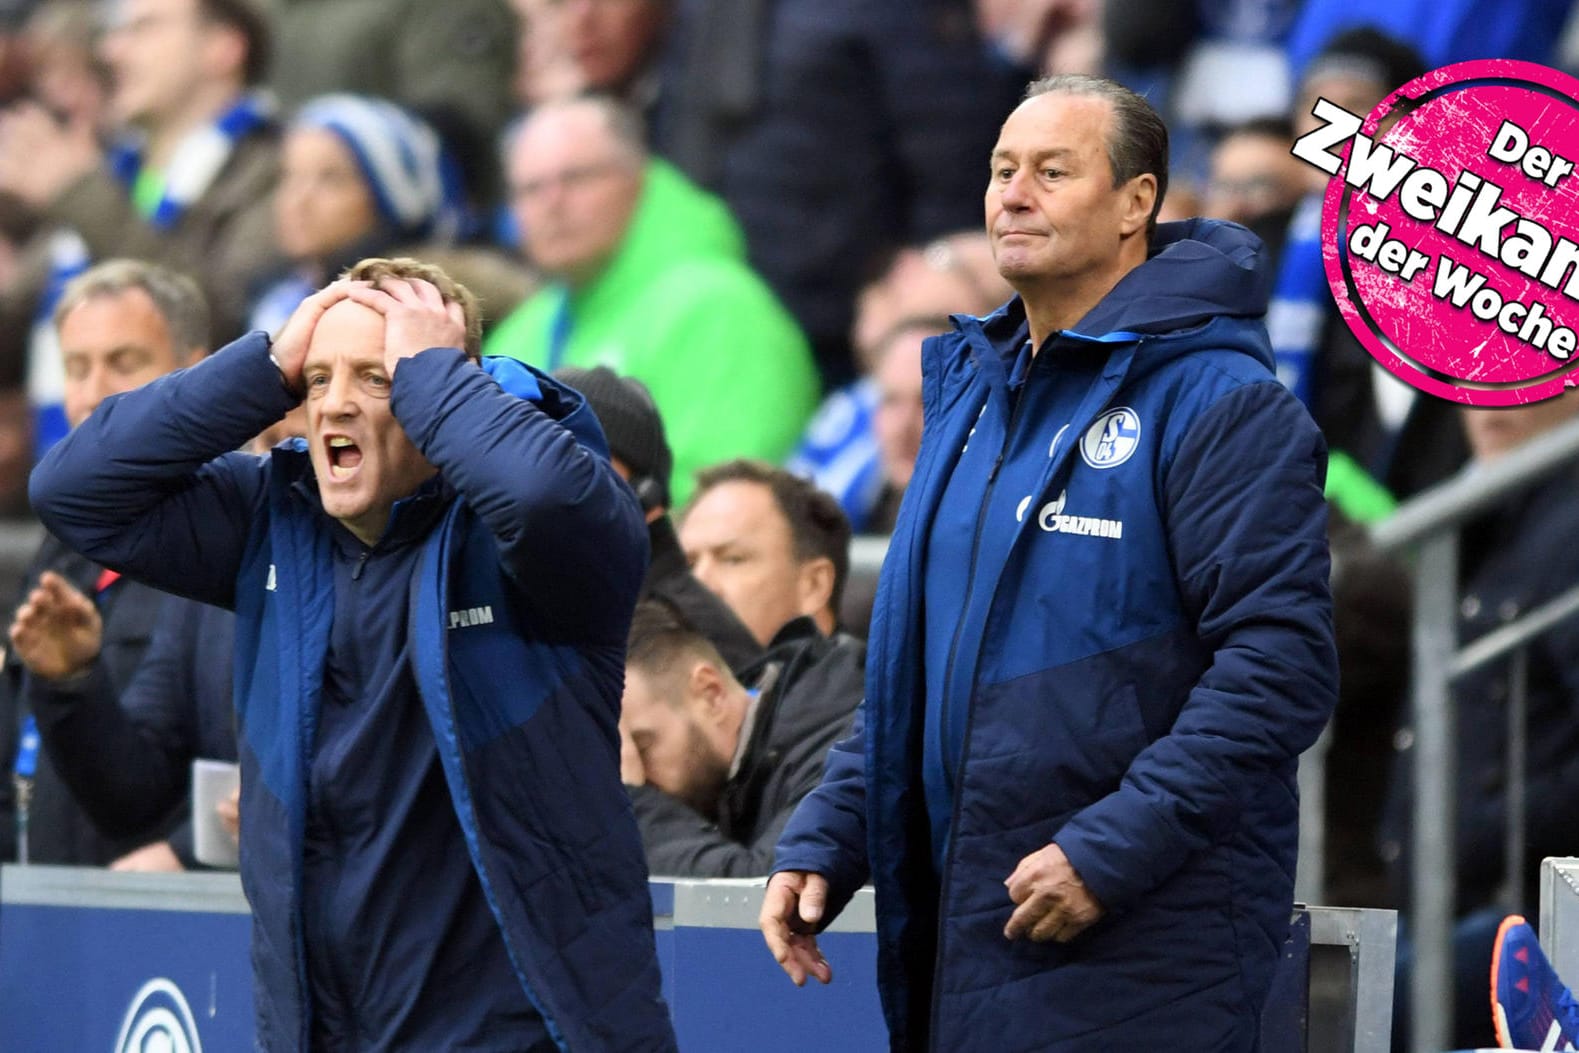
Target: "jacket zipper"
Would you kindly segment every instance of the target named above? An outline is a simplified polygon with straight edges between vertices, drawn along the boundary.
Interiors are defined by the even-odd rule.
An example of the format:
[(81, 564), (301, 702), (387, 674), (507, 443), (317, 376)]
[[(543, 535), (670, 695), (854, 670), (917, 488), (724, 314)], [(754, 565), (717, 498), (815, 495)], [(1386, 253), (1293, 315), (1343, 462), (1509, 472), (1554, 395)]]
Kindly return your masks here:
[[(944, 951), (946, 906), (956, 846), (952, 833), (958, 824), (962, 805), (961, 787), (974, 725), (974, 705), (967, 709), (966, 723), (962, 740), (958, 775), (954, 781), (956, 791), (953, 795), (949, 830), (951, 835), (940, 878), (936, 923), (937, 936), (932, 977), (931, 1010), (929, 1016), (928, 1048), (935, 1051), (940, 1013), (938, 986)], [(1020, 410), (1026, 399), (1030, 375), (1028, 371), (1026, 383), (1014, 405), (1002, 448), (989, 475), (987, 493), (978, 515), (964, 609), (968, 611), (975, 584), (975, 567), (979, 553), (982, 520), (991, 498), (999, 470), (1014, 437)], [(946, 669), (945, 688), (951, 678), (963, 622), (956, 629)], [(1103, 405), (1111, 405), (1112, 392)], [(976, 679), (973, 670), (972, 685)], [(1137, 349), (1143, 341), (1138, 339)]]
[[(944, 919), (956, 842), (952, 834), (958, 822), (961, 806), (960, 789), (974, 718), (969, 689), (966, 696), (967, 716), (957, 772), (950, 778), (952, 799), (948, 846), (940, 876), (936, 924), (937, 935), (932, 976), (928, 1049), (936, 1049), (940, 1000), (938, 986), (941, 976), (945, 934)], [(1002, 443), (988, 476), (986, 489), (976, 520), (965, 600), (945, 667), (943, 703), (947, 700), (965, 620), (971, 608), (984, 521), (994, 493), (997, 478), (1016, 433), (1016, 428), (1022, 407), (1028, 399), (1029, 373), (1026, 384), (1016, 397)], [(945, 722), (939, 733), (942, 737), (947, 725), (947, 711), (940, 706), (940, 718)], [(945, 748), (945, 775), (948, 775), (948, 754)]]
[[(976, 568), (979, 560), (983, 526), (995, 489), (995, 484), (1013, 437), (1026, 394), (1023, 388), (1013, 405), (1003, 441), (988, 475), (985, 494), (979, 507), (974, 529), (971, 557), (967, 572), (967, 589), (960, 619), (956, 626), (945, 667), (943, 683), (944, 697), (939, 704), (946, 702), (954, 671), (960, 641), (975, 589)], [(945, 751), (945, 774), (949, 774), (947, 751)], [(940, 712), (940, 716), (946, 717), (946, 712)]]

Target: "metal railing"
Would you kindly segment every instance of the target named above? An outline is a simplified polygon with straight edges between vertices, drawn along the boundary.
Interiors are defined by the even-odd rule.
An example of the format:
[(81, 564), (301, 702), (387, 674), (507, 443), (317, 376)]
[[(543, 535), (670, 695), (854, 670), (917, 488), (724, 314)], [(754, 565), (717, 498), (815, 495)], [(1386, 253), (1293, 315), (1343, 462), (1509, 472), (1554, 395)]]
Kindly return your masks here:
[(1489, 467), (1473, 466), (1406, 503), (1370, 531), (1371, 540), (1383, 554), (1413, 553), (1414, 601), (1411, 670), (1411, 723), (1414, 737), (1411, 920), (1414, 960), (1410, 984), (1411, 1050), (1432, 1053), (1450, 1046), (1453, 996), (1452, 934), (1455, 910), (1455, 846), (1456, 712), (1451, 683), (1493, 661), (1510, 656), (1505, 897), (1517, 897), (1525, 876), (1525, 774), (1527, 645), (1579, 609), (1579, 583), (1462, 648), (1457, 645), (1459, 533), (1465, 522), (1579, 461), (1579, 420), (1535, 438)]

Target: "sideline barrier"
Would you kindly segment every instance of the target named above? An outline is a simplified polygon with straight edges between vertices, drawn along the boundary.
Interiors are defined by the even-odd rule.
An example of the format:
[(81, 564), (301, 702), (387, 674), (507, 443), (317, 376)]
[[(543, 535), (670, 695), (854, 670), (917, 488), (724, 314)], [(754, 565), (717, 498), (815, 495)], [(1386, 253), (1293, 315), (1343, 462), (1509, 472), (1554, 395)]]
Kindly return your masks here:
[[(252, 1049), (248, 910), (235, 874), (126, 875), (96, 869), (0, 867), (0, 1049), (10, 1053), (140, 1053), (148, 1048), (190, 1053)], [(833, 985), (794, 989), (767, 953), (755, 926), (762, 880), (653, 880), (655, 938), (681, 1049), (689, 1053), (869, 1051), (887, 1048), (876, 994), (871, 891), (863, 889), (819, 942), (836, 973)], [(1395, 920), (1391, 911), (1299, 907), (1263, 1022), (1263, 1048), (1288, 1053), (1346, 1050), (1380, 1053), (1388, 1048)]]

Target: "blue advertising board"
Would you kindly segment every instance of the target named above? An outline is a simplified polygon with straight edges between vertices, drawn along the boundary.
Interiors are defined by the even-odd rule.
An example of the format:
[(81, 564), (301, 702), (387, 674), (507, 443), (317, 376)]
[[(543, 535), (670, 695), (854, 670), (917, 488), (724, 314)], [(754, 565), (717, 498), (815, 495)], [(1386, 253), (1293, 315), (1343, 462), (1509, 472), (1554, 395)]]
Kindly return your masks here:
[[(248, 948), (250, 920), (237, 878), (227, 874), (147, 875), (37, 866), (0, 868), (0, 1053), (222, 1053), (253, 1048), (253, 1013)], [(651, 884), (656, 944), (680, 1048), (688, 1053), (789, 1053), (880, 1050), (888, 1046), (876, 994), (874, 921), (871, 891), (863, 889), (818, 942), (835, 971), (833, 984), (794, 988), (767, 952), (755, 924), (763, 881), (654, 880)], [(1302, 1051), (1309, 1027), (1309, 952), (1312, 942), (1347, 946), (1353, 955), (1355, 991), (1387, 986), (1390, 1004), (1392, 912), (1313, 908), (1297, 912), (1271, 999), (1262, 1020), (1265, 1049)], [(1356, 1019), (1351, 1006), (1341, 1028), (1366, 1041), (1350, 1041), (1349, 1049), (1386, 1049), (1387, 1029)]]

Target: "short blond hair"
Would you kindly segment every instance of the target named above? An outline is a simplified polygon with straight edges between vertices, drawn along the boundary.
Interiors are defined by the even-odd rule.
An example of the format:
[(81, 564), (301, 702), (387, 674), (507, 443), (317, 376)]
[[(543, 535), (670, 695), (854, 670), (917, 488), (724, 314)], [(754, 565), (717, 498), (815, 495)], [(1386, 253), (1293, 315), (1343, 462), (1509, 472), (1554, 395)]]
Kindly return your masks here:
[(386, 280), (402, 280), (419, 279), (432, 284), (439, 292), (445, 302), (459, 304), (463, 311), (465, 323), (465, 341), (463, 349), (467, 356), (473, 359), (480, 358), (482, 339), (482, 320), (477, 296), (437, 265), (406, 257), (387, 258), (375, 257), (361, 260), (349, 268), (341, 275), (342, 279), (369, 281), (376, 287)]

